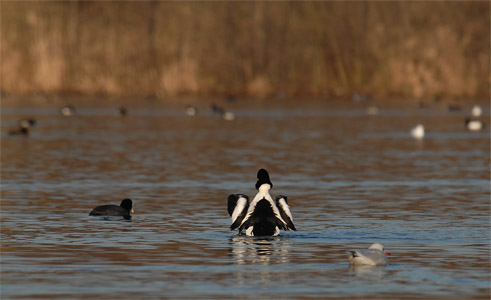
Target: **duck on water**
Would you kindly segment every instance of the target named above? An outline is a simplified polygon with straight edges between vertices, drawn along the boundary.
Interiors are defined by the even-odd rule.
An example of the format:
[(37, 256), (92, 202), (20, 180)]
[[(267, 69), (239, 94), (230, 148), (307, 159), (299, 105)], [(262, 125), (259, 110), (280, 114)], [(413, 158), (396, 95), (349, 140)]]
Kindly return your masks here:
[(285, 230), (296, 230), (290, 209), (287, 203), (287, 197), (281, 195), (276, 197), (275, 202), (269, 193), (269, 191), (273, 186), (268, 173), (265, 169), (259, 169), (257, 176), (257, 181), (255, 186), (258, 191), (252, 202), (249, 202), (249, 197), (243, 194), (231, 194), (228, 198), (228, 212), (232, 220), (231, 230), (238, 229), (240, 234), (244, 229), (247, 236), (275, 236), (280, 233), (280, 229)]
[(125, 218), (126, 219), (131, 219), (131, 213), (134, 213), (133, 207), (133, 203), (131, 199), (123, 199), (120, 205), (119, 206), (115, 205), (103, 205), (95, 207), (89, 214), (89, 216), (121, 216)]

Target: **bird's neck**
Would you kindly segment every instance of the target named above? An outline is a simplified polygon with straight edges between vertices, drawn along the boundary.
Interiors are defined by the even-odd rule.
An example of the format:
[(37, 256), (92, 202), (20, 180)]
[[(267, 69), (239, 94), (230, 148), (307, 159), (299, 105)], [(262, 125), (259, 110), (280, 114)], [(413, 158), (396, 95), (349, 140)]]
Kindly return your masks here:
[(259, 188), (259, 190), (258, 188), (259, 193), (263, 194), (267, 194), (271, 188), (272, 187), (268, 184), (262, 184)]

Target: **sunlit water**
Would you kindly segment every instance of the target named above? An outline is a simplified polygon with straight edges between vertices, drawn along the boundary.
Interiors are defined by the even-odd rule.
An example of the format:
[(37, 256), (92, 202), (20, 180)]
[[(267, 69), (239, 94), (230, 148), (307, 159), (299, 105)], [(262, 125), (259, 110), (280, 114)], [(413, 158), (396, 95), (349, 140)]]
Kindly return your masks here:
[[(464, 127), (464, 113), (453, 114), (437, 110), (381, 110), (379, 115), (369, 116), (361, 109), (320, 109), (238, 109), (236, 121), (225, 121), (205, 110), (195, 117), (189, 117), (180, 109), (131, 109), (126, 117), (117, 116), (112, 109), (80, 109), (74, 117), (62, 117), (55, 108), (2, 109), (1, 172), (1, 299), (45, 298), (52, 299), (263, 298), (490, 298), (490, 148), (489, 127), (480, 132), (467, 132)], [(268, 239), (241, 237), (230, 231), (225, 199), (231, 193), (255, 194), (256, 171), (266, 167), (274, 185), (272, 194), (287, 194), (298, 232), (284, 232), (278, 237)], [(345, 250), (367, 248), (373, 242), (382, 243), (391, 254), (388, 267), (350, 268)], [(87, 216), (93, 206), (118, 203), (128, 197), (133, 199), (136, 211), (131, 221)], [(38, 120), (29, 137), (11, 137), (5, 133), (16, 126), (18, 118), (34, 115)], [(421, 142), (408, 137), (409, 128), (422, 122), (428, 131)]]

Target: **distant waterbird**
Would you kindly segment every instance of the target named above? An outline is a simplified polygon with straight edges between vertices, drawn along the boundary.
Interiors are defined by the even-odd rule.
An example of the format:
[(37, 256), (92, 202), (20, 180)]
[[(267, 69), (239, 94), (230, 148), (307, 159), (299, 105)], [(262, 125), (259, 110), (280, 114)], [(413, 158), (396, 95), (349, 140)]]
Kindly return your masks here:
[(225, 111), (225, 109), (219, 106), (214, 103), (212, 103), (211, 107), (211, 111), (216, 114), (221, 115), (223, 115)]
[(374, 243), (367, 249), (358, 250), (354, 250), (346, 251), (350, 254), (348, 258), (351, 265), (367, 265), (372, 266), (387, 265), (388, 261), (387, 256), (391, 254), (385, 251), (384, 246), (378, 243)]
[(471, 110), (471, 116), (473, 117), (477, 117), (481, 116), (482, 112), (482, 108), (478, 105), (474, 105)]
[(194, 106), (188, 105), (190, 106), (187, 106), (185, 111), (188, 116), (196, 116), (198, 112), (198, 109)]
[(234, 113), (230, 111), (226, 111), (222, 114), (222, 118), (225, 120), (230, 121), (235, 120), (235, 113)]
[(36, 125), (37, 121), (33, 118), (29, 118), (25, 119), (22, 119), (18, 121), (18, 128), (10, 130), (7, 135), (14, 136), (18, 135), (21, 136), (28, 136), (30, 132), (31, 127)]
[(32, 127), (37, 125), (37, 123), (36, 119), (31, 117), (31, 118), (22, 119), (18, 121), (18, 125), (23, 128), (27, 128)]
[(131, 213), (134, 213), (133, 207), (133, 203), (131, 199), (123, 199), (120, 205), (119, 206), (115, 205), (103, 205), (95, 207), (89, 214), (89, 216), (120, 216), (124, 217), (129, 218)]
[(379, 111), (378, 107), (374, 106), (370, 106), (368, 107), (367, 107), (365, 111), (367, 113), (365, 114), (372, 115), (376, 115), (380, 112)]
[(60, 110), (60, 113), (64, 116), (70, 116), (74, 115), (76, 110), (74, 106), (70, 105), (65, 105), (67, 106), (63, 106)]
[(119, 115), (122, 116), (126, 116), (128, 113), (128, 111), (126, 107), (124, 106), (120, 106), (118, 109)]
[(410, 135), (414, 138), (418, 139), (422, 139), (424, 137), (425, 133), (425, 129), (423, 125), (422, 124), (418, 124), (418, 125), (411, 129), (410, 131)]
[(448, 107), (448, 111), (451, 112), (460, 112), (462, 109), (460, 105), (456, 104), (449, 104)]
[(483, 129), (484, 128), (484, 124), (482, 121), (474, 119), (467, 118), (465, 121), (466, 128), (470, 131), (479, 131)]

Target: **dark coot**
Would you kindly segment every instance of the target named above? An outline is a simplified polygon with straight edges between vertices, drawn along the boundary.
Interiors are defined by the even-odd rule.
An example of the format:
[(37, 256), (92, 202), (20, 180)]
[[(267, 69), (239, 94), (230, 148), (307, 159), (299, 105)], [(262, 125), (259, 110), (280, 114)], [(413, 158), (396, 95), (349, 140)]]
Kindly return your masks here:
[(132, 208), (133, 204), (131, 199), (125, 199), (121, 202), (120, 206), (114, 205), (105, 205), (99, 206), (93, 209), (89, 214), (91, 216), (120, 216), (129, 217), (130, 213), (134, 213), (133, 209)]

